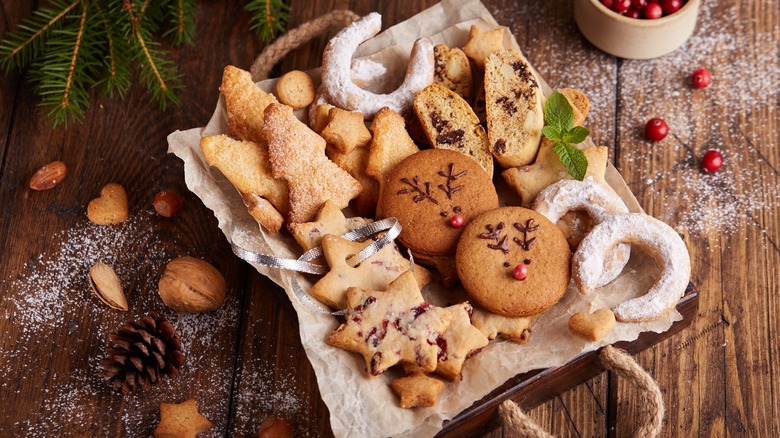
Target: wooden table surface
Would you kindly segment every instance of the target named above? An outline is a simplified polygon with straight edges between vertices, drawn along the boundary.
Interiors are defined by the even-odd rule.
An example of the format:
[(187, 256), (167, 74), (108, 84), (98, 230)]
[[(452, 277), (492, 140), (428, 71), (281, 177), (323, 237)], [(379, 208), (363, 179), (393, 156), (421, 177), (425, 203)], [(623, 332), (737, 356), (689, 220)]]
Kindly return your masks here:
[[(253, 435), (264, 416), (276, 411), (292, 418), (301, 436), (330, 435), (328, 411), (320, 399), (315, 377), (300, 344), (296, 316), (284, 292), (233, 255), (211, 212), (184, 185), (182, 162), (166, 154), (168, 133), (205, 125), (214, 109), (223, 67), (229, 63), (246, 69), (263, 46), (251, 33), (241, 2), (201, 1), (195, 45), (172, 51), (185, 83), (180, 106), (162, 113), (137, 84), (122, 101), (94, 94), (83, 124), (54, 128), (40, 112), (25, 73), (0, 75), (0, 350), (0, 436), (149, 436), (157, 425), (159, 402), (179, 402), (193, 397), (213, 425), (208, 435)], [(692, 259), (692, 282), (700, 289), (699, 312), (689, 328), (637, 356), (637, 360), (659, 383), (666, 406), (663, 436), (724, 435), (777, 436), (780, 432), (779, 346), (780, 326), (780, 194), (780, 113), (780, 9), (777, 0), (705, 1), (694, 36), (680, 51), (652, 61), (625, 61), (603, 54), (584, 40), (574, 24), (570, 0), (484, 1), (495, 18), (513, 32), (531, 63), (553, 87), (578, 87), (588, 95), (593, 105), (587, 123), (596, 141), (610, 148), (610, 157), (648, 213), (669, 223), (683, 235)], [(99, 363), (111, 333), (126, 319), (152, 310), (167, 314), (181, 333), (189, 358), (182, 376), (149, 392), (127, 397), (114, 394), (100, 376)], [(638, 426), (637, 392), (614, 374), (604, 373), (532, 410), (530, 415), (551, 433), (563, 436), (626, 436)], [(226, 277), (230, 293), (223, 309), (210, 314), (181, 316), (165, 308), (155, 291), (161, 268), (174, 256), (187, 254), (211, 261)], [(434, 0), (405, 2), (332, 0), (315, 2), (291, 1), (291, 28), (334, 9), (382, 13), (385, 26), (400, 22), (433, 4)], [(102, 228), (90, 224), (85, 215), (87, 203), (109, 182), (120, 182), (128, 191), (132, 218), (125, 224)], [(107, 309), (90, 291), (85, 272), (98, 260), (115, 266), (129, 295), (129, 313)], [(69, 176), (58, 188), (34, 193), (26, 186), (34, 170), (53, 159), (67, 163)], [(156, 191), (171, 188), (183, 194), (184, 211), (172, 220), (158, 217), (150, 207)], [(274, 71), (319, 66), (325, 37), (289, 55)], [(2, 1), (0, 37), (29, 15), (37, 2)], [(666, 119), (672, 133), (658, 144), (646, 141), (641, 133), (646, 120), (656, 116)], [(724, 167), (717, 174), (703, 174), (699, 163), (704, 150), (718, 148), (725, 157)], [(698, 67), (708, 67), (714, 78), (712, 87), (695, 91), (685, 80)], [(487, 437), (512, 436), (511, 431), (487, 431)]]

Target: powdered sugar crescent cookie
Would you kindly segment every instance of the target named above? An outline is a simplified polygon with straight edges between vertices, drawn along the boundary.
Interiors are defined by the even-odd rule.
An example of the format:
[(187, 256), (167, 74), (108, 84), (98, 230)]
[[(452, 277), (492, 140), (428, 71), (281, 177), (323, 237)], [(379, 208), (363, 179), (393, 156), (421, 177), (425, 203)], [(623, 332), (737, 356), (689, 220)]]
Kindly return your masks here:
[(637, 245), (646, 251), (657, 263), (661, 271), (660, 277), (645, 295), (624, 302), (613, 308), (617, 320), (624, 322), (638, 322), (656, 320), (676, 304), (684, 293), (690, 278), (691, 267), (688, 252), (684, 242), (676, 232), (667, 224), (646, 214), (634, 213), (628, 213), (608, 216), (588, 233), (579, 246), (572, 260), (572, 274), (581, 294), (591, 294), (598, 286), (602, 278), (606, 257), (615, 246), (621, 243)]
[(388, 107), (399, 113), (404, 113), (410, 108), (416, 95), (433, 81), (434, 69), (433, 44), (425, 38), (415, 41), (404, 81), (397, 89), (388, 94), (377, 94), (361, 88), (354, 83), (351, 78), (352, 57), (360, 44), (377, 34), (381, 28), (381, 15), (377, 13), (370, 13), (346, 27), (330, 40), (323, 53), (322, 74), (322, 83), (325, 94), (330, 102), (341, 108), (362, 113), (367, 119), (371, 119), (382, 107)]
[[(583, 181), (571, 180), (562, 180), (549, 186), (538, 195), (532, 208), (542, 214), (555, 224), (569, 211), (585, 211), (591, 218), (594, 224), (601, 223), (609, 214), (628, 213), (628, 209), (621, 199), (613, 192), (599, 184), (589, 177)], [(597, 287), (605, 285), (615, 279), (622, 271), (630, 256), (630, 246), (623, 244), (616, 247), (606, 258), (603, 275)]]

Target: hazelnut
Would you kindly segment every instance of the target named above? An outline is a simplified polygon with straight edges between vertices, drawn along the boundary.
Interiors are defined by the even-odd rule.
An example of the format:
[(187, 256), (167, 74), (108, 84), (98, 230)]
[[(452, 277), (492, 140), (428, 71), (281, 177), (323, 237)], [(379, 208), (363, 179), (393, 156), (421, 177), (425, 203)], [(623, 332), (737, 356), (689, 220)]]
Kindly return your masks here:
[(271, 415), (264, 419), (259, 428), (258, 433), (258, 438), (293, 438), (293, 426), (289, 421), (282, 417)]
[(164, 303), (176, 311), (187, 313), (195, 313), (211, 311), (221, 307), (224, 301), (226, 293), (226, 284), (224, 278), (220, 272), (210, 264), (202, 260), (187, 256), (172, 260), (167, 265), (159, 283), (159, 294)]

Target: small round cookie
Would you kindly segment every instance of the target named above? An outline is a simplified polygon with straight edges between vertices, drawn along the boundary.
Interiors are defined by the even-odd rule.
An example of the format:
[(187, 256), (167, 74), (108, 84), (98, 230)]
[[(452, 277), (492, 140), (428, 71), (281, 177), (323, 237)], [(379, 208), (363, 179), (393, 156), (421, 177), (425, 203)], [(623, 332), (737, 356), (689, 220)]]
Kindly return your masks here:
[(307, 73), (297, 70), (293, 70), (283, 75), (278, 81), (275, 88), (276, 96), (281, 103), (290, 106), (294, 109), (299, 109), (304, 108), (311, 104), (315, 99), (315, 87), (312, 79)]
[(498, 197), (491, 179), (478, 163), (462, 153), (447, 150), (429, 149), (410, 155), (394, 167), (385, 181), (381, 202), (383, 217), (396, 217), (404, 229), (399, 237), (400, 242), (416, 253), (427, 256), (453, 255), (463, 228), (475, 216), (498, 207)]
[(456, 266), (461, 282), (472, 298), (483, 307), (497, 314), (513, 317), (536, 315), (547, 310), (561, 299), (568, 286), (570, 278), (571, 253), (565, 237), (558, 227), (536, 211), (520, 207), (503, 207), (475, 217), (464, 231), (458, 245), (456, 255)]

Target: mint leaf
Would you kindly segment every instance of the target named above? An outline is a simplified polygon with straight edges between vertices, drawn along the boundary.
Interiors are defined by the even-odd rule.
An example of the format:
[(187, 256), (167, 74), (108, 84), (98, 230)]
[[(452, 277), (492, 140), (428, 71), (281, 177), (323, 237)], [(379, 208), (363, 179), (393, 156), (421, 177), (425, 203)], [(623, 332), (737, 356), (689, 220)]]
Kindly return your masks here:
[(563, 142), (556, 142), (552, 148), (570, 175), (575, 179), (581, 181), (583, 180), (587, 171), (588, 163), (584, 153), (577, 148)]
[(548, 139), (552, 141), (564, 141), (564, 137), (560, 130), (552, 126), (548, 125), (543, 127), (542, 132), (544, 136)]
[(566, 133), (563, 137), (563, 141), (569, 144), (577, 144), (582, 142), (586, 139), (589, 134), (589, 130), (581, 126), (576, 126)]
[(544, 117), (547, 125), (555, 127), (562, 133), (569, 131), (573, 127), (574, 121), (574, 113), (572, 108), (567, 99), (560, 92), (554, 91), (548, 98), (544, 110)]

